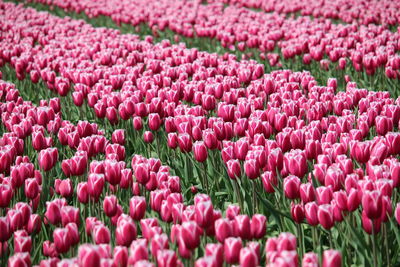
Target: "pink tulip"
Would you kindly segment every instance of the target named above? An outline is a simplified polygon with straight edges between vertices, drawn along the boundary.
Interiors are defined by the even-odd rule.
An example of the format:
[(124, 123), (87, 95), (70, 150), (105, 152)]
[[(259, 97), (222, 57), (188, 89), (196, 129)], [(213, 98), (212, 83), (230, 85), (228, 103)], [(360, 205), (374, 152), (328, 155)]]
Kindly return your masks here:
[(242, 248), (242, 241), (240, 238), (230, 237), (224, 240), (224, 251), (225, 261), (230, 264), (234, 264), (239, 262), (240, 252), (240, 251)]

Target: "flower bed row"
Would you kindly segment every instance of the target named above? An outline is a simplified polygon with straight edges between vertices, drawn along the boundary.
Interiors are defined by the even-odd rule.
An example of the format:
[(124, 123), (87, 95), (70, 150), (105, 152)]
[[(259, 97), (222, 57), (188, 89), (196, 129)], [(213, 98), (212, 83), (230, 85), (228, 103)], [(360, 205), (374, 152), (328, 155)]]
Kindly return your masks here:
[[(149, 255), (146, 244), (150, 244), (150, 253), (159, 265), (174, 266), (186, 258), (197, 260), (199, 266), (219, 266), (223, 262), (253, 266), (257, 264), (296, 265), (301, 259), (304, 263), (317, 264), (318, 258), (327, 266), (339, 266), (342, 260), (339, 253), (325, 250), (333, 247), (340, 249), (345, 264), (393, 264), (397, 259), (399, 247), (394, 245), (398, 237), (398, 225), (393, 221), (394, 205), (398, 202), (400, 136), (397, 131), (400, 117), (399, 100), (392, 99), (388, 92), (374, 92), (358, 88), (354, 82), (348, 82), (345, 92), (336, 92), (338, 82), (332, 78), (326, 86), (318, 85), (311, 73), (285, 70), (264, 74), (263, 66), (253, 61), (237, 61), (228, 55), (220, 56), (164, 42), (152, 44), (151, 36), (142, 41), (135, 35), (122, 35), (114, 30), (93, 28), (82, 21), (63, 19), (11, 4), (2, 3), (1, 13), (3, 38), (0, 42), (2, 62), (12, 67), (17, 79), (26, 81), (28, 77), (35, 86), (61, 98), (36, 103), (24, 102), (13, 85), (3, 82), (1, 88), (2, 131), (6, 131), (1, 140), (2, 206), (7, 215), (3, 220), (6, 228), (2, 247), (6, 250), (11, 233), (22, 229), (29, 223), (43, 226), (40, 234), (29, 237), (39, 226), (14, 234), (14, 244), (10, 245), (12, 253), (32, 252), (29, 243), (39, 244), (32, 253), (35, 264), (41, 258), (40, 247), (51, 265), (58, 261), (56, 256), (62, 256), (64, 264), (93, 260), (96, 267), (100, 256), (110, 258), (114, 245), (114, 262), (129, 263), (128, 246), (134, 255)], [(80, 119), (94, 114), (93, 121), (69, 122), (73, 109), (80, 110)], [(17, 254), (9, 259), (10, 264), (29, 262), (30, 254)], [(266, 232), (268, 237), (281, 236), (267, 242), (264, 255), (253, 240), (264, 243)], [(280, 233), (289, 231), (298, 234), (298, 243), (293, 236)], [(37, 208), (45, 217), (30, 216)], [(133, 150), (148, 155), (131, 157)], [(153, 219), (137, 224), (143, 215)], [(23, 92), (34, 99), (36, 91)], [(98, 246), (77, 245), (91, 241)], [(238, 204), (225, 209), (224, 202)], [(192, 194), (197, 191), (204, 193), (193, 199)], [(162, 161), (172, 162), (170, 170)], [(102, 124), (105, 132), (99, 130), (98, 123)], [(110, 264), (112, 260), (104, 260), (102, 264)], [(400, 209), (395, 208), (398, 220)], [(148, 240), (134, 241), (138, 237)], [(155, 153), (160, 160), (151, 157)]]
[(161, 31), (168, 29), (179, 35), (192, 38), (205, 38), (211, 40), (217, 39), (222, 46), (234, 50), (260, 53), (260, 59), (272, 66), (281, 66), (287, 61), (294, 61), (307, 66), (313, 62), (318, 64), (317, 68), (326, 71), (330, 69), (349, 70), (364, 72), (372, 76), (378, 72), (377, 76), (396, 80), (399, 76), (400, 58), (397, 53), (399, 49), (399, 34), (379, 25), (335, 24), (330, 19), (324, 18), (314, 19), (308, 16), (302, 16), (295, 18), (288, 18), (284, 15), (258, 12), (235, 5), (230, 5), (226, 7), (219, 1), (205, 5), (197, 1), (192, 2), (163, 0), (155, 2), (141, 1), (120, 1), (116, 3), (108, 1), (87, 1), (83, 0), (53, 1), (34, 0), (29, 2), (40, 3), (58, 7), (68, 11), (84, 13), (90, 18), (101, 16), (110, 17), (116, 24), (127, 24), (135, 26), (146, 24), (150, 26), (154, 32)]

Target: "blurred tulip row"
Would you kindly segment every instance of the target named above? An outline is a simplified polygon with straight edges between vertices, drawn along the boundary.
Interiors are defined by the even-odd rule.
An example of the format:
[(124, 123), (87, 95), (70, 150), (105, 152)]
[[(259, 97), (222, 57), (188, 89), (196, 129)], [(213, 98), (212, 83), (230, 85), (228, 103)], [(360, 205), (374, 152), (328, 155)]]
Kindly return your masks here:
[(275, 12), (289, 15), (298, 13), (302, 16), (322, 17), (342, 21), (348, 23), (354, 23), (367, 25), (372, 23), (375, 24), (381, 24), (385, 26), (396, 26), (400, 21), (399, 11), (400, 7), (399, 2), (386, 0), (387, 1), (362, 1), (358, 0), (346, 1), (339, 0), (327, 1), (318, 1), (314, 0), (302, 1), (287, 0), (283, 1), (269, 0), (209, 0), (206, 2), (222, 2), (225, 4), (234, 4), (243, 7), (256, 9), (260, 9), (266, 12)]
[[(288, 17), (284, 14), (259, 12), (234, 4), (237, 1), (229, 1), (227, 6), (224, 0), (219, 0), (204, 4), (200, 0), (192, 1), (178, 1), (164, 0), (160, 1), (130, 0), (123, 1), (117, 0), (110, 1), (60, 0), (49, 1), (43, 0), (29, 0), (28, 3), (39, 3), (49, 5), (73, 12), (84, 13), (90, 18), (101, 17), (110, 17), (117, 25), (126, 24), (139, 27), (144, 24), (148, 25), (156, 36), (165, 30), (170, 30), (179, 36), (191, 38), (203, 38), (205, 44), (217, 39), (221, 46), (232, 51), (236, 50), (259, 54), (260, 59), (268, 65), (280, 67), (288, 65), (293, 66), (306, 66), (311, 64), (323, 72), (334, 70), (337, 74), (349, 69), (355, 74), (359, 72), (385, 80), (390, 79), (398, 79), (400, 75), (399, 36), (399, 31), (392, 31), (384, 25), (372, 24), (381, 22), (385, 24), (390, 23), (384, 19), (387, 12), (392, 24), (397, 24), (399, 14), (397, 2), (389, 1), (367, 1), (354, 1), (354, 11), (347, 7), (353, 3), (336, 1), (338, 5), (352, 13), (364, 14), (355, 10), (372, 10), (362, 20), (364, 24), (352, 23), (335, 24), (329, 15), (316, 18), (309, 16)], [(319, 5), (320, 1), (301, 1), (299, 5), (305, 5), (318, 15), (318, 8), (314, 8), (309, 2)], [(279, 3), (290, 9), (298, 10), (293, 0)], [(375, 87), (373, 82), (369, 87)], [(260, 3), (265, 1), (252, 1)], [(368, 9), (362, 8), (367, 5)], [(378, 15), (374, 16), (375, 11)]]
[(308, 72), (276, 71), (266, 74), (263, 65), (251, 60), (238, 61), (229, 53), (223, 56), (186, 48), (184, 44), (173, 45), (167, 40), (154, 44), (151, 36), (122, 35), (116, 30), (93, 27), (82, 21), (58, 17), (10, 3), (0, 3), (1, 32), (0, 51), (3, 79), (0, 83), (1, 112), (0, 167), (0, 223), (1, 261), (11, 266), (154, 266), (221, 266), (228, 264), (247, 266), (290, 266), (393, 265), (399, 261), (399, 234), (400, 208), (398, 204), (400, 136), (398, 129), (400, 117), (400, 99), (393, 99), (388, 92), (376, 92), (358, 88), (357, 83), (347, 80), (345, 91), (337, 91), (338, 81), (333, 77), (323, 86)]

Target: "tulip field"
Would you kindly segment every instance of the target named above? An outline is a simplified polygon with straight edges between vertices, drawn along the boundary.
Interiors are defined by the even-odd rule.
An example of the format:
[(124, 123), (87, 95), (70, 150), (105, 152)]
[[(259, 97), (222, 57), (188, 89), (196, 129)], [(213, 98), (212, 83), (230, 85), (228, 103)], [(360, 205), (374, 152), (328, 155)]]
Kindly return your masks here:
[(192, 266), (200, 267), (255, 266), (283, 267), (400, 266), (400, 2), (387, 0), (303, 0), (0, 0), (0, 266), (159, 267)]

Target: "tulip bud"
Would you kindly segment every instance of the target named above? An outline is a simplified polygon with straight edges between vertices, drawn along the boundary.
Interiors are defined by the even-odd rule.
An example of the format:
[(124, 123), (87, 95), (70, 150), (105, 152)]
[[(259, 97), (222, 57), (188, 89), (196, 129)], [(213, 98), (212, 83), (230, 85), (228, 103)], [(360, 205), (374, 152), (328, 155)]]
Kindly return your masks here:
[(250, 248), (245, 247), (240, 250), (240, 256), (239, 254), (240, 262), (240, 266), (247, 267), (254, 266), (258, 266), (258, 257), (254, 250), (253, 250)]
[(283, 184), (285, 196), (290, 199), (296, 199), (300, 197), (300, 188), (301, 182), (299, 178), (295, 176), (291, 175), (284, 179), (284, 184)]
[(323, 252), (323, 256), (322, 267), (340, 267), (341, 265), (341, 261), (342, 261), (340, 252), (336, 250), (326, 250)]
[(333, 227), (334, 223), (335, 223), (334, 219), (334, 215), (333, 208), (330, 204), (323, 204), (318, 207), (318, 213), (317, 211), (318, 219), (318, 220), (323, 227), (328, 230)]
[(108, 217), (112, 217), (116, 214), (117, 210), (117, 207), (118, 201), (115, 195), (110, 195), (112, 196), (106, 196), (104, 199), (103, 204), (103, 208), (104, 212)]
[(71, 244), (68, 233), (68, 230), (64, 228), (56, 228), (53, 233), (53, 238), (55, 247), (58, 253), (64, 253), (68, 251), (70, 247)]
[(180, 234), (185, 245), (188, 249), (192, 250), (199, 246), (200, 242), (200, 239), (201, 231), (196, 223), (192, 221), (187, 221), (189, 222), (184, 222), (181, 227)]
[(197, 224), (201, 227), (205, 229), (211, 225), (213, 221), (212, 219), (213, 215), (213, 206), (211, 202), (212, 201), (202, 201), (195, 204), (195, 217)]
[(380, 192), (378, 191), (365, 191), (363, 194), (362, 198), (362, 202), (363, 210), (368, 218), (372, 219), (376, 219), (380, 217), (382, 212), (382, 196)]
[(118, 220), (117, 223), (117, 227), (115, 233), (116, 242), (118, 246), (129, 246), (136, 237), (137, 233), (136, 226), (132, 219), (126, 215), (121, 215)]
[(309, 225), (314, 226), (318, 224), (318, 205), (314, 202), (310, 202), (305, 205), (305, 214), (308, 224), (311, 224)]
[(144, 197), (139, 196), (135, 196), (131, 198), (129, 204), (129, 211), (130, 215), (133, 220), (137, 221), (141, 220), (144, 216), (146, 211), (146, 201)]
[(303, 205), (299, 204), (294, 204), (292, 201), (291, 206), (291, 214), (293, 219), (296, 223), (300, 223), (304, 220), (305, 216), (305, 213)]
[(200, 141), (196, 141), (193, 145), (193, 151), (195, 160), (199, 162), (203, 162), (206, 161), (208, 155), (207, 148), (204, 143), (205, 142)]
[(251, 220), (251, 233), (252, 237), (256, 239), (260, 239), (263, 238), (266, 232), (266, 230), (267, 224), (266, 226), (267, 219), (264, 215), (260, 214), (254, 214)]
[(84, 266), (93, 267), (100, 266), (100, 254), (97, 247), (93, 245), (88, 244), (84, 244), (84, 245), (79, 246), (78, 253), (78, 261), (80, 266)]
[(230, 237), (224, 240), (224, 251), (225, 261), (229, 264), (235, 264), (239, 262), (240, 252), (240, 251), (242, 248), (242, 241), (240, 238)]

